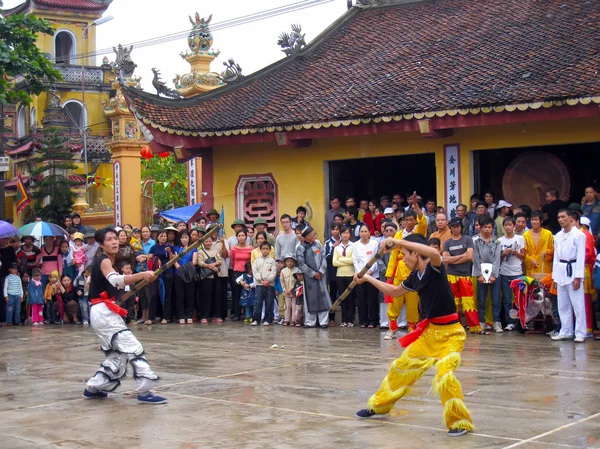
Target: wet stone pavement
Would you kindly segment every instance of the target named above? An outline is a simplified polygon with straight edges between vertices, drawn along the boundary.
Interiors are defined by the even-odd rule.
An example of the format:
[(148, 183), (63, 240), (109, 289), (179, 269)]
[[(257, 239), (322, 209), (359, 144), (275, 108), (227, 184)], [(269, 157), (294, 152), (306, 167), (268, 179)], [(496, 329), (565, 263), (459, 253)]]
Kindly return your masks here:
[(81, 397), (87, 378), (93, 374), (103, 355), (92, 329), (73, 325), (0, 328), (0, 449), (49, 448), (267, 448), (491, 448), (600, 448), (600, 342), (552, 342), (545, 336), (510, 333), (486, 336), (468, 336), (462, 365), (457, 372), (478, 432), (459, 438), (448, 438), (442, 422), (442, 409), (438, 399), (429, 392), (433, 371), (419, 380), (408, 397), (399, 402), (391, 415), (369, 420), (357, 420), (353, 414), (364, 405), (386, 373), (390, 362), (401, 353), (398, 343), (383, 341), (383, 332), (356, 328), (304, 329), (278, 326), (252, 327), (238, 323), (218, 325), (195, 325), (140, 326), (132, 328), (145, 348), (150, 363), (162, 379), (157, 392), (169, 398), (167, 405), (153, 406), (136, 402), (134, 380), (128, 377), (118, 391), (105, 400), (86, 400)]

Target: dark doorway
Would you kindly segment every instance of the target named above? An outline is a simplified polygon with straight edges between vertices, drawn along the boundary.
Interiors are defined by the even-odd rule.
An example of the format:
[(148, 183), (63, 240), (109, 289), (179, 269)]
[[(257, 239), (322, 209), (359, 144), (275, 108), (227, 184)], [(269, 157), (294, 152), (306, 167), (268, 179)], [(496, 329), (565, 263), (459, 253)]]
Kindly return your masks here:
[[(579, 144), (475, 151), (474, 155), (475, 191), (481, 195), (487, 190), (491, 190), (495, 196), (495, 201), (510, 195), (506, 190), (507, 184), (502, 182), (508, 169), (512, 171), (518, 158), (523, 158), (530, 152), (536, 152), (534, 169), (528, 170), (528, 174), (523, 174), (520, 187), (509, 185), (507, 188), (524, 192), (539, 189), (543, 197), (547, 188), (557, 188), (560, 192), (560, 185), (565, 177), (555, 165), (558, 160), (569, 178), (567, 189), (570, 197), (570, 201), (579, 202), (583, 196), (585, 187), (589, 185), (599, 185), (600, 175), (598, 168), (600, 164), (600, 143)], [(555, 176), (542, 182), (536, 182), (536, 169), (540, 172), (538, 176), (542, 178), (549, 171), (554, 171)], [(525, 203), (536, 209), (538, 205), (529, 200)], [(520, 203), (519, 198), (525, 197), (525, 192), (513, 200)], [(526, 171), (521, 166), (520, 170)]]
[(436, 198), (436, 177), (435, 156), (432, 152), (426, 154), (354, 159), (334, 161), (329, 161), (329, 198), (336, 196), (340, 198), (343, 204), (346, 196), (355, 196), (357, 203), (363, 199), (378, 199), (384, 195), (392, 196), (394, 193), (411, 194), (416, 190), (423, 199)]

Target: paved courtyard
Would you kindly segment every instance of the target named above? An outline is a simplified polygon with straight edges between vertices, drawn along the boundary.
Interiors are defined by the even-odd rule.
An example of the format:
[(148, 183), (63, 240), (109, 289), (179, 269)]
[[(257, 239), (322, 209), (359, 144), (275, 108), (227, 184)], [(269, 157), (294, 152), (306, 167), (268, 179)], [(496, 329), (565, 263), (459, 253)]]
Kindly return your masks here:
[(579, 345), (569, 342), (551, 342), (547, 337), (511, 335), (469, 336), (458, 374), (478, 431), (455, 440), (446, 436), (439, 399), (428, 393), (433, 372), (418, 381), (410, 396), (399, 403), (391, 415), (370, 420), (357, 420), (353, 413), (364, 405), (386, 372), (390, 361), (400, 353), (398, 343), (384, 341), (382, 332), (355, 328), (301, 329), (272, 326), (267, 328), (228, 323), (219, 326), (175, 325), (134, 328), (154, 368), (162, 379), (158, 391), (169, 398), (168, 405), (154, 406), (138, 403), (134, 394), (135, 382), (128, 377), (119, 391), (106, 400), (92, 401), (81, 398), (85, 382), (103, 358), (93, 330), (74, 326), (0, 328), (0, 447), (7, 449), (42, 448), (255, 448), (434, 448), (600, 448), (600, 342), (589, 341)]

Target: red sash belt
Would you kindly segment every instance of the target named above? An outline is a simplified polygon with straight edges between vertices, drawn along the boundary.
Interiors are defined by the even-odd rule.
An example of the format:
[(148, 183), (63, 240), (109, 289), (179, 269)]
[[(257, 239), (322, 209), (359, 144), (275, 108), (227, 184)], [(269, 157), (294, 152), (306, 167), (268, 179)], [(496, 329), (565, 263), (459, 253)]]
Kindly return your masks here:
[(454, 321), (458, 322), (459, 318), (458, 313), (453, 313), (448, 315), (429, 319), (425, 319), (419, 322), (414, 330), (408, 334), (400, 338), (399, 342), (402, 347), (406, 347), (418, 339), (428, 326), (430, 324), (443, 325), (451, 323)]
[(115, 303), (115, 297), (109, 298), (107, 292), (103, 292), (100, 294), (100, 298), (95, 298), (91, 300), (91, 304), (94, 305), (98, 304), (103, 303), (113, 312), (124, 317), (126, 317), (128, 313), (127, 310), (122, 308)]

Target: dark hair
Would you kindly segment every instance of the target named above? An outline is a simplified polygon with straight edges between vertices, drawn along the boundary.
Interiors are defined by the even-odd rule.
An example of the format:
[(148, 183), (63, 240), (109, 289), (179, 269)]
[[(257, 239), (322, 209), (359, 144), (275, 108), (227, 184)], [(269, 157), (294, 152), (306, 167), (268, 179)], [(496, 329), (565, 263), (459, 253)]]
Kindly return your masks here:
[(126, 231), (123, 229), (122, 229), (117, 232), (117, 236), (118, 238), (121, 233), (125, 233), (128, 237), (127, 231)]
[(352, 231), (349, 226), (345, 225), (343, 225), (340, 230), (340, 235), (347, 231), (348, 232), (350, 232), (351, 237), (352, 235)]
[(432, 198), (428, 198), (425, 203), (433, 202), (433, 203), (437, 205), (436, 202), (436, 200)]
[(468, 209), (468, 207), (464, 204), (460, 203), (462, 204), (460, 204), (455, 208), (458, 209), (458, 207), (463, 207), (465, 209), (465, 213)]
[(427, 245), (429, 246), (434, 245), (441, 246), (441, 240), (438, 238), (431, 238), (427, 241)]
[(67, 230), (70, 235), (79, 231), (76, 228), (72, 227), (71, 227)]
[(335, 219), (336, 217), (340, 217), (343, 221), (344, 217), (343, 214), (339, 213), (335, 213), (337, 214), (334, 214), (333, 218)]
[(481, 227), (485, 226), (486, 225), (492, 225), (493, 228), (494, 224), (494, 220), (487, 214), (479, 218), (479, 223)]
[(572, 218), (577, 221), (580, 221), (581, 217), (581, 213), (575, 210), (570, 210), (569, 212), (568, 210), (568, 215)]
[(282, 216), (281, 214), (280, 221), (284, 221), (282, 220), (287, 219), (291, 221), (292, 219), (292, 217), (288, 214), (283, 214)]
[(68, 279), (72, 281), (72, 279), (69, 275), (65, 274), (63, 274), (60, 278), (61, 284), (64, 278), (70, 278)]
[(346, 213), (347, 213), (355, 218), (358, 218), (358, 211), (356, 207), (349, 207), (346, 209)]
[(550, 194), (550, 195), (554, 197), (558, 197), (558, 192), (555, 188), (551, 188), (549, 189), (545, 192)]
[(110, 233), (114, 234), (117, 238), (118, 236), (115, 230), (111, 228), (102, 228), (98, 230), (97, 230), (94, 235), (95, 241), (99, 244), (104, 244), (105, 239), (107, 234)]
[(359, 231), (363, 229), (361, 228), (366, 228), (369, 232), (370, 234), (370, 230), (368, 226), (364, 223), (363, 222), (359, 228)]
[(140, 232), (144, 230), (144, 228), (147, 228), (149, 232), (152, 232), (151, 228), (149, 228), (151, 227), (147, 225), (143, 225), (140, 229)]
[(330, 198), (330, 202), (336, 200), (340, 201), (341, 203), (341, 198), (340, 200), (339, 196), (334, 196)]
[(474, 193), (475, 194), (472, 194), (470, 198), (470, 202), (475, 201), (475, 200), (478, 201), (480, 200), (480, 196), (478, 194)]
[(158, 244), (158, 239), (163, 233), (168, 239), (168, 236), (167, 231), (163, 230), (158, 230), (156, 236), (157, 242)]
[(176, 238), (176, 242), (177, 246), (182, 246), (181, 241), (181, 237), (185, 235), (187, 235), (189, 239), (190, 237), (190, 233), (187, 229), (183, 229), (183, 230), (179, 232)]
[(411, 217), (417, 219), (417, 213), (414, 209), (410, 209), (404, 212), (404, 217), (405, 219)]
[(346, 202), (351, 199), (355, 201), (356, 203), (356, 200), (354, 196), (350, 195), (348, 197), (347, 195), (345, 200)]
[(531, 218), (539, 218), (540, 222), (543, 223), (544, 219), (544, 215), (542, 211), (536, 210), (531, 213)]
[(512, 223), (514, 225), (516, 224), (516, 220), (515, 218), (511, 216), (508, 216), (503, 219), (503, 225), (505, 225), (507, 223)]
[(238, 237), (240, 233), (242, 233), (247, 237), (248, 233), (247, 235), (247, 231), (246, 229), (242, 229), (237, 232), (236, 232), (235, 236)]
[(296, 214), (298, 214), (300, 212), (304, 212), (305, 216), (307, 213), (307, 209), (305, 207), (301, 206), (299, 206), (296, 210)]
[[(518, 213), (513, 216), (514, 220), (515, 218), (515, 223), (518, 218), (525, 218), (525, 219), (527, 218), (525, 214), (523, 213)], [(508, 216), (507, 218), (509, 218)]]
[(527, 217), (531, 217), (532, 213), (532, 209), (529, 205), (525, 204), (518, 207), (523, 211), (523, 214)]
[(246, 262), (244, 265), (246, 271), (250, 270), (248, 269), (252, 270), (252, 264), (250, 262)]
[(593, 189), (593, 191), (597, 192), (597, 188), (593, 185), (589, 184), (591, 185), (587, 185), (584, 189), (585, 192), (585, 189), (589, 188)]
[(269, 242), (265, 240), (265, 241), (260, 244), (260, 249), (261, 249), (266, 246), (267, 248), (268, 246), (269, 250), (272, 248), (270, 243)]
[(265, 241), (267, 241), (267, 236), (266, 232), (262, 231), (259, 232), (255, 234), (257, 235), (253, 236), (255, 237), (257, 241), (258, 239), (258, 237), (262, 235), (263, 236)]
[(186, 227), (187, 229), (187, 225), (186, 222), (179, 220), (181, 221), (178, 221), (175, 225), (176, 229), (180, 224), (184, 224)]
[(330, 230), (336, 229), (340, 229), (341, 231), (341, 225), (339, 223), (335, 222), (332, 222), (330, 226)]
[(480, 207), (478, 206), (484, 206), (487, 210), (488, 206), (487, 203), (486, 203), (483, 201), (478, 201), (478, 204), (477, 202), (476, 208)]
[(127, 261), (124, 261), (120, 264), (119, 269), (122, 271), (123, 270), (125, 266), (129, 265), (130, 266), (132, 265), (131, 262)]
[(408, 242), (423, 244), (426, 245), (427, 241), (425, 237), (419, 234), (414, 233), (405, 237), (404, 240)]
[(490, 190), (488, 190), (484, 192), (484, 198), (485, 196), (485, 195), (489, 195), (493, 197), (491, 198), (495, 198), (495, 197), (492, 191)]

